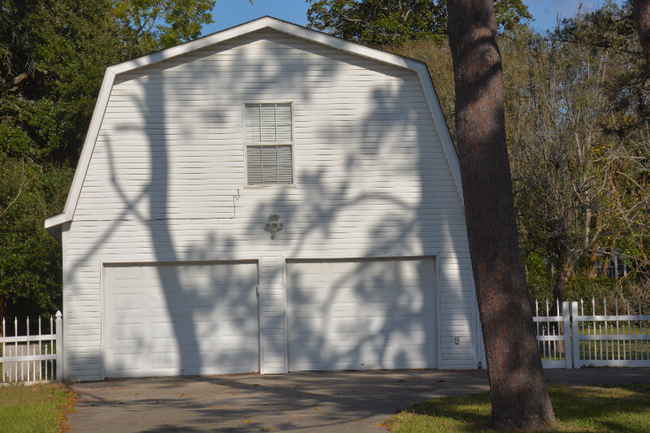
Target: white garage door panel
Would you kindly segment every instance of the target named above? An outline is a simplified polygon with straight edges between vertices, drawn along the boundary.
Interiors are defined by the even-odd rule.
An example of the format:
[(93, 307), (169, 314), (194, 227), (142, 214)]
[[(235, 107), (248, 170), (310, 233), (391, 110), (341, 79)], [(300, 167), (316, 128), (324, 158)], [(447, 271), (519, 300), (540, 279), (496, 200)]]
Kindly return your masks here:
[(259, 370), (258, 351), (257, 265), (253, 263), (224, 263), (218, 264), (184, 265), (112, 266), (105, 267), (105, 377), (131, 377), (173, 375), (246, 373)]
[(289, 371), (309, 370), (429, 368), (436, 368), (435, 275), (433, 258), (421, 259), (292, 262), (287, 263), (288, 286), (289, 348)]

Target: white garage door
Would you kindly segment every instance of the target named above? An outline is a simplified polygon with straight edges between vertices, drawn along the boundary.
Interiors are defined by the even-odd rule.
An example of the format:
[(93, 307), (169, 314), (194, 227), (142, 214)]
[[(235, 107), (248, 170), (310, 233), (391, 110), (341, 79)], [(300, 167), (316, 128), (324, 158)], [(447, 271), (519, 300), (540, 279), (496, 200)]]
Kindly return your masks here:
[(106, 266), (105, 271), (105, 377), (125, 377), (241, 373), (259, 371), (258, 350), (257, 264), (253, 263), (223, 263), (219, 264), (127, 266)]
[(433, 258), (420, 259), (295, 262), (288, 262), (289, 371), (310, 370), (436, 368), (435, 289), (435, 271)]

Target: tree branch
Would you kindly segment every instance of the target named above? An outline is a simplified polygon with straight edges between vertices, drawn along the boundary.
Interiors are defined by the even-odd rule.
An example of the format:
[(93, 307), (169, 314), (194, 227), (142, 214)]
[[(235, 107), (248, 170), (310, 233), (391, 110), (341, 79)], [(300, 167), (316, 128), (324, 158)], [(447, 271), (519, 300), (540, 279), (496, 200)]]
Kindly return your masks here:
[(0, 218), (4, 216), (8, 211), (16, 202), (24, 190), (31, 181), (36, 177), (37, 173), (32, 176), (26, 183), (25, 180), (25, 164), (23, 159), (22, 163), (23, 167), (22, 168), (22, 180), (17, 194), (14, 198), (8, 205), (5, 209), (0, 212)]

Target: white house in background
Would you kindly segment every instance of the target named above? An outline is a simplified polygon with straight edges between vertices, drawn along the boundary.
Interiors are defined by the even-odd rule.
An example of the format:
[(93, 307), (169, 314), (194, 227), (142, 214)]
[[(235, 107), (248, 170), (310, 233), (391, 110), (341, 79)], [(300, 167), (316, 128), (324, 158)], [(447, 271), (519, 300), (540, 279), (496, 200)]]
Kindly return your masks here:
[(47, 219), (46, 228), (63, 243), (64, 375), (76, 379), (260, 372), (265, 375), (305, 370), (347, 370), (415, 368), (472, 369), (478, 367), (478, 322), (465, 223), (459, 164), (425, 63), (378, 51), (266, 16), (228, 30), (108, 68), (63, 214)]

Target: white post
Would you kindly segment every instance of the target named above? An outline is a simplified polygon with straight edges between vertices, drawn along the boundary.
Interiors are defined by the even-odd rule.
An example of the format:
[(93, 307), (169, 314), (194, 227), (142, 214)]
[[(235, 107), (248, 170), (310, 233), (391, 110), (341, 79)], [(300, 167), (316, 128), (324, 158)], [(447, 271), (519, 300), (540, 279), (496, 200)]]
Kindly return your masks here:
[(63, 328), (62, 313), (59, 311), (57, 311), (56, 316), (56, 380), (60, 382), (63, 378)]
[[(6, 379), (6, 375), (7, 371), (6, 364), (8, 363), (3, 363), (2, 370), (2, 378), (1, 382), (4, 383)], [(5, 335), (6, 324), (4, 316), (2, 319), (2, 333), (1, 335), (4, 339)], [(6, 347), (4, 341), (2, 343), (2, 349), (3, 357), (6, 356)]]
[(581, 365), (580, 360), (579, 334), (578, 308), (577, 302), (571, 302), (572, 327), (573, 357), (574, 368), (580, 368)]
[[(567, 369), (573, 369), (572, 360), (572, 350), (573, 350), (571, 342), (570, 314), (569, 302), (567, 301), (563, 301), (562, 306), (563, 323), (564, 343), (565, 360)], [(577, 313), (577, 302), (574, 302), (576, 311)]]

